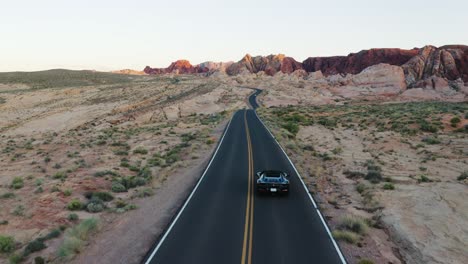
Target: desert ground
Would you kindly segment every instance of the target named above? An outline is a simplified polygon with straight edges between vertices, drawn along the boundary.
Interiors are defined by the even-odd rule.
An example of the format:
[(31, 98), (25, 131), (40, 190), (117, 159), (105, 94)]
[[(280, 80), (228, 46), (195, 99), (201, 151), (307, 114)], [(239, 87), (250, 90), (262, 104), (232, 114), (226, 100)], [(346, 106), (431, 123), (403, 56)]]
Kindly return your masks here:
[[(403, 72), (389, 65), (378, 64), (356, 75), (337, 75), (325, 77), (319, 72), (267, 75), (263, 73), (228, 76), (220, 72), (209, 76), (191, 75), (170, 75), (147, 76), (58, 70), (39, 73), (18, 73), (0, 74), (0, 239), (1, 246), (0, 263), (30, 263), (38, 259), (53, 263), (91, 263), (98, 255), (104, 264), (123, 260), (127, 263), (138, 263), (170, 220), (200, 175), (233, 111), (248, 107), (246, 98), (252, 92), (245, 87), (261, 88), (259, 114), (294, 161), (311, 192), (317, 200), (349, 263), (465, 263), (468, 258), (467, 211), (468, 140), (466, 136), (468, 120), (467, 87), (462, 85), (456, 89), (449, 87), (407, 89), (400, 84), (405, 81)], [(124, 241), (136, 238), (140, 239), (131, 245)]]

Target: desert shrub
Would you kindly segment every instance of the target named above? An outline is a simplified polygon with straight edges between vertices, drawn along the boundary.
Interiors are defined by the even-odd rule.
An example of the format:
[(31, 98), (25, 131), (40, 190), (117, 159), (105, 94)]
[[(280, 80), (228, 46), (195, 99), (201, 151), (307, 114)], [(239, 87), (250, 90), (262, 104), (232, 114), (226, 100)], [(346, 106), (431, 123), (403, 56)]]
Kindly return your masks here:
[(139, 190), (137, 196), (137, 197), (141, 197), (140, 198), (152, 196), (154, 194), (153, 190), (149, 188), (144, 188), (146, 189)]
[(282, 125), (282, 127), (288, 131), (294, 136), (297, 134), (299, 130), (299, 126), (295, 123), (290, 121), (291, 122), (288, 122)]
[(72, 190), (68, 189), (66, 190), (62, 193), (66, 196), (71, 196), (72, 192)]
[(54, 229), (48, 233), (48, 234), (41, 239), (46, 240), (47, 240), (59, 237), (61, 235), (61, 231), (58, 229)]
[(66, 178), (67, 176), (65, 172), (58, 172), (53, 175), (53, 179), (60, 179), (62, 180)]
[(109, 175), (112, 176), (117, 176), (117, 173), (114, 172), (109, 170), (104, 170), (106, 171), (99, 171), (94, 173), (94, 176), (97, 177), (101, 177)]
[(450, 121), (451, 124), (457, 126), (455, 125), (461, 122), (461, 119), (458, 117), (453, 117)]
[(337, 155), (343, 152), (343, 149), (341, 147), (337, 147), (333, 149), (332, 152), (333, 154)]
[(364, 173), (360, 171), (356, 171), (346, 170), (342, 173), (345, 175), (349, 178), (360, 178), (365, 176), (365, 173)]
[(23, 205), (18, 205), (13, 209), (12, 214), (16, 216), (24, 216), (24, 213), (25, 209)]
[(76, 221), (80, 218), (79, 217), (76, 213), (72, 213), (68, 215), (68, 220), (72, 221)]
[(111, 188), (112, 191), (117, 193), (122, 192), (126, 192), (127, 190), (125, 186), (118, 182), (113, 182)]
[(144, 155), (148, 154), (148, 150), (144, 149), (146, 148), (141, 147), (137, 147), (133, 152), (135, 154), (140, 154)]
[(422, 141), (428, 144), (432, 144), (431, 145), (435, 144), (439, 144), (441, 142), (438, 138), (434, 137), (424, 137)]
[(0, 252), (3, 253), (7, 253), (12, 252), (15, 248), (15, 241), (13, 237), (9, 236), (4, 236), (0, 235)]
[(181, 135), (181, 138), (182, 142), (188, 142), (192, 140), (196, 139), (196, 135), (189, 133), (185, 133)]
[(432, 180), (425, 175), (420, 175), (420, 179), (418, 179), (418, 182), (432, 182)]
[(180, 158), (179, 154), (175, 153), (171, 153), (173, 154), (170, 154), (165, 157), (166, 163), (168, 165), (170, 165), (180, 160)]
[(126, 206), (127, 204), (124, 200), (120, 199), (116, 201), (115, 204), (116, 208), (122, 208)]
[(377, 183), (381, 181), (383, 177), (382, 176), (381, 172), (377, 170), (369, 170), (366, 175), (365, 178), (365, 179), (370, 181), (372, 183)]
[(6, 220), (0, 220), (0, 225), (7, 225), (9, 222)]
[(368, 186), (367, 185), (363, 183), (359, 183), (356, 187), (357, 192), (361, 194), (366, 190), (368, 189)]
[(5, 193), (0, 196), (1, 199), (7, 199), (15, 197), (15, 194), (11, 192), (7, 192), (9, 193)]
[(43, 257), (39, 256), (38, 256), (34, 258), (34, 263), (37, 264), (45, 264), (45, 259)]
[(9, 258), (9, 262), (10, 264), (14, 264), (21, 263), (23, 260), (23, 256), (20, 254), (12, 254)]
[(87, 207), (86, 207), (88, 212), (95, 213), (100, 212), (104, 210), (104, 205), (100, 203), (96, 203), (92, 202), (87, 205)]
[(124, 150), (118, 150), (114, 152), (115, 155), (126, 156), (128, 155), (128, 151)]
[(138, 175), (140, 177), (144, 177), (142, 178), (148, 179), (152, 177), (152, 173), (150, 168), (146, 167), (145, 167), (141, 169), (140, 168)]
[(360, 260), (359, 260), (358, 264), (373, 264), (375, 263), (371, 260), (367, 259), (362, 259)]
[(468, 178), (468, 171), (465, 171), (461, 173), (457, 178), (457, 180), (462, 181)]
[(336, 120), (328, 118), (322, 117), (318, 120), (318, 123), (324, 126), (329, 128), (334, 127), (336, 127), (337, 123), (336, 124)]
[(358, 235), (354, 233), (349, 231), (335, 230), (332, 233), (333, 237), (338, 240), (344, 241), (351, 244), (355, 244), (359, 239), (359, 237)]
[(74, 199), (70, 201), (67, 205), (67, 209), (73, 211), (77, 210), (81, 210), (83, 206), (81, 202), (77, 199)]
[(395, 186), (391, 183), (386, 183), (383, 185), (383, 189), (386, 190), (394, 190), (395, 188)]
[(24, 182), (23, 178), (19, 177), (15, 177), (12, 182), (10, 186), (11, 186), (11, 188), (15, 189), (19, 189), (23, 187), (24, 186)]
[(210, 145), (214, 143), (215, 142), (214, 139), (210, 138), (208, 139), (207, 139), (205, 143), (208, 145)]
[(42, 239), (36, 239), (32, 241), (28, 243), (28, 244), (25, 248), (23, 254), (23, 256), (27, 256), (32, 253), (35, 252), (45, 249), (47, 247), (44, 243)]
[(130, 171), (136, 172), (140, 171), (140, 168), (138, 166), (132, 165), (128, 167)]
[(63, 258), (67, 258), (72, 256), (80, 251), (85, 243), (85, 242), (93, 232), (97, 230), (98, 226), (98, 220), (94, 218), (90, 218), (82, 221), (81, 223), (66, 231), (65, 236), (64, 242), (59, 248), (58, 253), (59, 257)]
[(435, 133), (439, 130), (438, 129), (435, 125), (431, 124), (426, 121), (422, 121), (420, 124), (420, 129), (423, 131), (428, 132)]
[(368, 228), (367, 224), (364, 219), (354, 216), (344, 216), (340, 221), (338, 228), (342, 230), (346, 230), (351, 231), (357, 234), (364, 234), (367, 232)]
[(103, 191), (99, 192), (92, 192), (91, 198), (90, 196), (88, 199), (92, 199), (92, 197), (95, 197), (105, 202), (112, 201), (114, 198), (114, 196), (108, 192), (104, 192)]

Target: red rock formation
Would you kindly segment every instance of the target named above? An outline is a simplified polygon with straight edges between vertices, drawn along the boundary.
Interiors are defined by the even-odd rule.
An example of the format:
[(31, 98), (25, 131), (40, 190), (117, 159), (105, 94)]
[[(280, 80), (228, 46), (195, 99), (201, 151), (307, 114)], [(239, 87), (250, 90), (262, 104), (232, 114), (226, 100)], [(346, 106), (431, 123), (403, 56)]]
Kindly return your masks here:
[(461, 79), (465, 82), (468, 82), (468, 46), (456, 45), (446, 46), (438, 48), (431, 46), (426, 46), (420, 50), (418, 55), (412, 58), (402, 66), (405, 73), (406, 82), (409, 87), (423, 87), (427, 86), (427, 82), (425, 80), (433, 76), (445, 78), (451, 81)]
[(275, 55), (251, 57), (248, 53), (237, 63), (220, 63), (206, 62), (194, 66), (185, 60), (180, 60), (173, 63), (167, 68), (152, 68), (148, 66), (143, 70), (147, 74), (165, 74), (169, 73), (178, 74), (211, 73), (217, 71), (224, 71), (231, 76), (243, 73), (254, 73), (263, 72), (271, 76), (279, 72), (290, 74), (296, 71), (316, 72), (321, 71), (324, 75), (345, 74), (357, 74), (371, 66), (382, 63), (401, 66), (404, 70), (407, 87), (427, 86), (426, 79), (434, 76), (452, 81), (459, 80), (468, 83), (468, 46), (458, 45), (450, 45), (439, 47), (427, 46), (421, 49), (416, 48), (411, 50), (397, 49), (376, 49), (364, 50), (357, 53), (352, 53), (347, 56), (321, 57), (311, 57), (300, 63), (290, 57), (281, 54)]
[(418, 54), (418, 49), (407, 50), (399, 49), (372, 49), (368, 50), (363, 50), (357, 53), (352, 53), (347, 56), (321, 57), (311, 57), (305, 60), (302, 65), (307, 72), (323, 71), (321, 72), (325, 75), (342, 74), (352, 73), (350, 74), (356, 74), (368, 67), (376, 64), (383, 63), (400, 66), (408, 61), (414, 56)]

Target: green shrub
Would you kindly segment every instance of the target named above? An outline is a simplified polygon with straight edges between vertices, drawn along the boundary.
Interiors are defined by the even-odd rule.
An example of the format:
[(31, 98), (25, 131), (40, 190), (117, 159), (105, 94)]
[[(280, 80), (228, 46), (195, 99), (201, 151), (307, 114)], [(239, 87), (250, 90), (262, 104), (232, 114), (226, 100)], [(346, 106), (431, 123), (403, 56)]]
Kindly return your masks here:
[(367, 259), (362, 259), (360, 260), (359, 260), (358, 264), (373, 264), (375, 263), (371, 260)]
[(77, 199), (74, 199), (70, 201), (67, 206), (67, 209), (73, 211), (77, 210), (81, 210), (83, 206), (81, 202)]
[(124, 150), (118, 150), (114, 152), (115, 155), (126, 156), (128, 155), (128, 152)]
[(457, 180), (462, 181), (463, 181), (468, 178), (468, 171), (465, 171), (461, 173), (457, 178)]
[(127, 190), (125, 186), (118, 182), (113, 182), (111, 188), (112, 191), (117, 193), (122, 192), (126, 192)]
[(9, 258), (9, 260), (10, 264), (15, 264), (19, 263), (23, 261), (23, 256), (20, 254), (12, 254)]
[(62, 193), (66, 196), (71, 196), (72, 192), (72, 190), (68, 189), (66, 190)]
[(146, 149), (142, 147), (140, 147), (136, 148), (133, 152), (135, 154), (140, 154), (144, 155), (148, 154), (148, 150), (146, 150)]
[(367, 185), (363, 183), (359, 183), (356, 187), (357, 192), (361, 194), (366, 190), (368, 189), (368, 186)]
[(418, 182), (432, 182), (432, 180), (425, 175), (421, 175), (420, 178), (419, 180), (418, 178)]
[(455, 125), (461, 122), (461, 119), (458, 117), (453, 117), (450, 121), (451, 124), (455, 124)]
[(342, 230), (346, 230), (351, 231), (358, 234), (364, 234), (367, 232), (368, 228), (367, 224), (365, 220), (359, 217), (353, 216), (344, 216), (340, 221), (338, 228)]
[(365, 173), (364, 173), (360, 171), (354, 171), (346, 170), (342, 173), (345, 175), (349, 178), (360, 178), (365, 176)]
[(39, 256), (38, 256), (34, 258), (34, 263), (37, 264), (45, 264), (45, 259), (43, 257)]
[(50, 231), (47, 235), (42, 238), (45, 240), (47, 240), (59, 237), (61, 235), (61, 231), (58, 229), (52, 229), (54, 230)]
[(65, 172), (58, 172), (53, 175), (53, 179), (59, 179), (64, 180), (67, 176)]
[(91, 197), (87, 198), (90, 199), (93, 197), (97, 198), (105, 202), (112, 201), (114, 198), (114, 196), (108, 192), (104, 192), (103, 191), (99, 192), (92, 192), (92, 193)]
[(369, 170), (366, 175), (365, 179), (370, 181), (372, 183), (377, 183), (381, 181), (382, 181), (383, 178), (381, 172), (377, 170)]
[(395, 186), (391, 183), (386, 183), (383, 185), (383, 189), (386, 190), (394, 190), (395, 188)]
[(299, 129), (299, 127), (296, 123), (290, 122), (288, 122), (282, 125), (282, 127), (288, 131), (294, 136), (298, 133)]
[(107, 170), (103, 171), (95, 172), (94, 175), (96, 177), (101, 177), (109, 175), (114, 176), (118, 176), (117, 173), (114, 172), (109, 170)]
[(214, 140), (210, 138), (211, 139), (207, 139), (205, 143), (208, 145), (210, 145), (214, 143), (215, 141)]
[(76, 253), (80, 252), (86, 241), (92, 233), (96, 231), (98, 227), (98, 220), (94, 218), (90, 218), (82, 221), (81, 223), (66, 231), (65, 236), (64, 242), (59, 248), (58, 253), (59, 257), (64, 258), (69, 258), (76, 254)]
[(11, 184), (11, 188), (15, 189), (19, 189), (23, 187), (24, 185), (24, 180), (20, 177), (15, 177), (12, 182)]
[(337, 240), (345, 241), (346, 242), (352, 244), (354, 244), (359, 240), (359, 236), (356, 234), (352, 232), (348, 231), (334, 230), (332, 233), (333, 237)]
[(426, 137), (425, 139), (424, 137), (422, 141), (428, 144), (434, 145), (432, 144), (438, 144), (442, 142), (437, 138), (435, 137)]
[(47, 247), (44, 243), (42, 239), (36, 239), (32, 241), (28, 243), (28, 244), (25, 248), (23, 254), (25, 257), (34, 252), (36, 252), (44, 249)]
[(1, 199), (7, 199), (15, 197), (15, 194), (11, 192), (7, 192), (9, 193), (5, 193), (0, 196)]
[(80, 218), (79, 217), (76, 213), (72, 213), (68, 215), (68, 220), (72, 221), (76, 221)]
[(144, 177), (142, 178), (148, 179), (152, 177), (152, 173), (150, 168), (149, 167), (145, 167), (141, 169), (140, 168), (138, 175), (140, 177)]
[(103, 204), (99, 203), (92, 202), (87, 205), (87, 207), (86, 207), (88, 212), (95, 213), (100, 212), (104, 210), (104, 208)]
[(9, 236), (4, 236), (0, 235), (0, 252), (3, 253), (7, 253), (12, 252), (15, 248), (15, 241), (13, 237)]

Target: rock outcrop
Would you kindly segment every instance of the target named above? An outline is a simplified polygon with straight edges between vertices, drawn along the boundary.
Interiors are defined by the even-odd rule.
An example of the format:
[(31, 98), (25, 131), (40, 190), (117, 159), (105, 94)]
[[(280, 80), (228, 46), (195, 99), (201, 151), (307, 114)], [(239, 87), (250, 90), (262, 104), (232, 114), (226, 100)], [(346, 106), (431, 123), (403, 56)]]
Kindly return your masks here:
[(419, 51), (419, 53), (402, 66), (405, 73), (406, 82), (409, 87), (426, 87), (428, 82), (433, 82), (432, 88), (440, 87), (440, 80), (438, 85), (434, 82), (427, 80), (433, 76), (444, 78), (450, 81), (454, 81), (458, 79), (468, 82), (468, 46), (456, 45), (446, 46), (438, 48), (431, 46), (426, 46)]
[[(411, 88), (416, 87), (428, 87), (437, 88), (456, 85), (462, 87), (468, 83), (468, 46), (460, 45), (449, 45), (440, 47), (428, 46), (408, 50), (402, 49), (377, 49), (363, 50), (357, 53), (352, 53), (347, 56), (319, 57), (310, 57), (301, 63), (292, 58), (282, 54), (265, 56), (257, 56), (245, 55), (240, 61), (223, 63), (207, 62), (192, 66), (188, 60), (179, 60), (173, 63), (167, 68), (152, 68), (148, 66), (143, 70), (147, 74), (211, 74), (217, 72), (225, 73), (229, 75), (252, 74), (264, 74), (272, 76), (278, 73), (290, 74), (294, 73), (297, 76), (309, 78), (317, 78), (316, 74), (307, 77), (305, 73), (319, 73), (324, 76), (358, 74), (370, 66), (381, 64), (387, 64), (403, 68), (405, 80), (405, 87)], [(388, 70), (386, 67), (383, 71)]]
[(282, 54), (276, 55), (270, 55), (265, 57), (261, 56), (252, 57), (251, 55), (247, 54), (238, 62), (233, 64), (226, 69), (227, 74), (231, 75), (235, 75), (243, 73), (258, 73), (262, 71), (268, 75), (272, 76), (279, 72), (286, 73), (290, 74), (297, 70), (302, 69), (302, 64), (293, 59)]
[(409, 61), (410, 59), (418, 54), (418, 49), (407, 50), (401, 49), (371, 49), (369, 50), (363, 50), (357, 53), (352, 53), (347, 56), (321, 57), (311, 57), (305, 60), (302, 64), (305, 70), (309, 72), (321, 71), (324, 75), (345, 74), (356, 74), (368, 67), (376, 64), (383, 63), (400, 66)]

